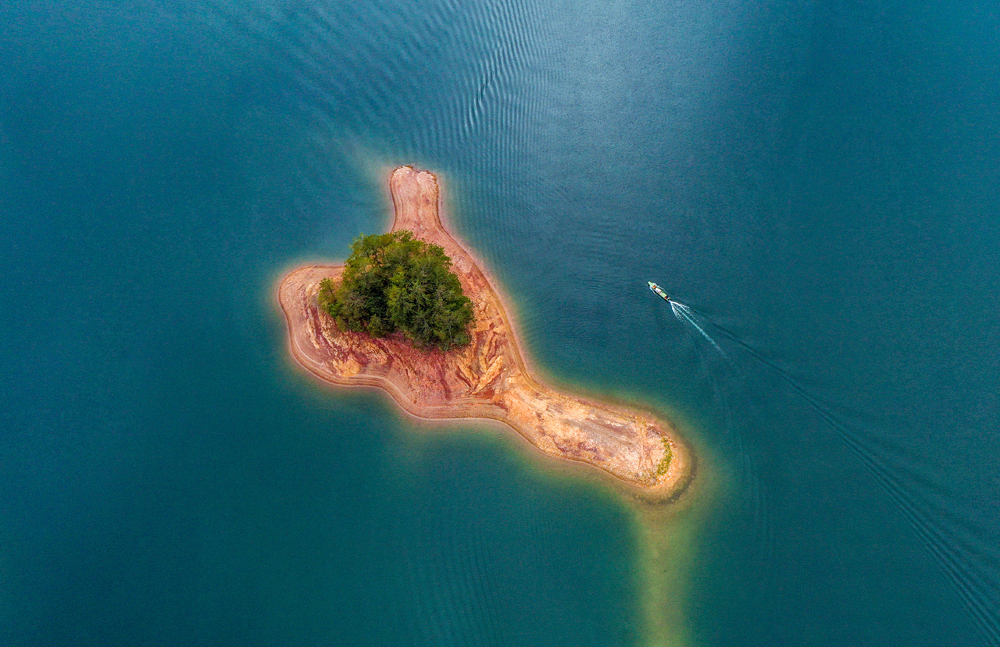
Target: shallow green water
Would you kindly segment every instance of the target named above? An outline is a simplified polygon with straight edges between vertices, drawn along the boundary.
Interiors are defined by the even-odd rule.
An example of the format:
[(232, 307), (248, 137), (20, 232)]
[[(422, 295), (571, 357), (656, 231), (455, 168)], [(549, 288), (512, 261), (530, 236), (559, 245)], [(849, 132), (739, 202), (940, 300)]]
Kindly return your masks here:
[[(46, 2), (6, 7), (0, 26), (0, 298), (0, 643), (7, 645), (645, 645), (669, 638), (696, 645), (999, 645), (997, 491), (998, 294), (996, 16), (984, 2), (840, 7), (792, 3), (640, 3), (156, 2)], [(550, 470), (505, 433), (468, 422), (435, 430), (409, 421), (377, 394), (319, 389), (289, 364), (271, 289), (283, 270), (307, 259), (343, 257), (350, 239), (388, 223), (384, 170), (402, 162), (429, 167), (444, 178), (450, 220), (512, 296), (529, 353), (551, 380), (596, 394), (644, 402), (678, 419), (700, 449), (703, 486), (676, 518), (652, 521), (591, 480)], [(722, 355), (645, 289), (649, 279), (692, 307)]]

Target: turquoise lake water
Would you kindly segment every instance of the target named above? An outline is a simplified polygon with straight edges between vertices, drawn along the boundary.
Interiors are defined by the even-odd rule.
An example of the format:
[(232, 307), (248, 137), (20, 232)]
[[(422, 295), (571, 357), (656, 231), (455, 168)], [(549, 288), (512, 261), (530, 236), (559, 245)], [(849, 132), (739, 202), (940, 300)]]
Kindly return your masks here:
[[(1000, 645), (1000, 358), (1000, 84), (1000, 12), (987, 1), (848, 3), (716, 1), (688, 2), (309, 0), (60, 2), (0, 3), (0, 645), (19, 646), (198, 645), (656, 645), (664, 641), (649, 618), (666, 618), (674, 644), (711, 646)], [(484, 259), (514, 304), (527, 351), (550, 381), (592, 394), (645, 404), (676, 420), (699, 452), (699, 480), (673, 521), (641, 531), (642, 516), (599, 481), (553, 469), (501, 428), (467, 422), (434, 427), (414, 423), (378, 394), (322, 389), (289, 363), (274, 282), (297, 262), (342, 258), (357, 233), (381, 231), (389, 222), (386, 170), (404, 162), (440, 173), (452, 228)], [(646, 289), (648, 279), (675, 295), (718, 348)], [(651, 535), (683, 576), (651, 564), (642, 543)]]

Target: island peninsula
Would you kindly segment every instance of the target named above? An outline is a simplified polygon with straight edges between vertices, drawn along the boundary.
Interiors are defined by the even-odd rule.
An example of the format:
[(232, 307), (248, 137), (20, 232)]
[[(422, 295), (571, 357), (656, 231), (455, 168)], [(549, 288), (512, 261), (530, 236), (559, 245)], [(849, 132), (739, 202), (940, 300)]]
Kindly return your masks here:
[(335, 385), (381, 387), (405, 410), (420, 418), (488, 418), (507, 424), (538, 449), (551, 456), (588, 463), (617, 478), (654, 500), (674, 500), (687, 486), (694, 472), (693, 456), (674, 428), (646, 412), (561, 393), (540, 382), (527, 368), (502, 299), (472, 255), (444, 229), (439, 214), (439, 188), (435, 175), (401, 166), (391, 173), (389, 185), (396, 213), (391, 231), (410, 230), (417, 239), (441, 246), (452, 261), (452, 269), (473, 304), (474, 320), (469, 329), (470, 344), (449, 351), (416, 349), (399, 334), (377, 340), (363, 333), (339, 330), (330, 316), (317, 305), (317, 294), (323, 278), (338, 282), (344, 266), (314, 265), (296, 268), (282, 279), (276, 293), (287, 322), (290, 352), (300, 365), (324, 381)]

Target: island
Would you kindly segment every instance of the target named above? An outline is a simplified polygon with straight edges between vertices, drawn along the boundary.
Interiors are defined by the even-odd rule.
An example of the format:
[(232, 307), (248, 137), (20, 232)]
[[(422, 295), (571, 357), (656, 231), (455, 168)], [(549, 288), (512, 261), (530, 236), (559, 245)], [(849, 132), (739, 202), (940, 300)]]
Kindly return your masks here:
[(551, 456), (592, 465), (649, 500), (673, 501), (685, 490), (694, 475), (694, 456), (675, 428), (647, 411), (563, 393), (541, 382), (529, 369), (504, 302), (482, 266), (443, 226), (439, 211), (440, 193), (436, 176), (405, 165), (392, 171), (388, 182), (396, 216), (390, 231), (411, 231), (415, 238), (441, 247), (450, 258), (465, 295), (471, 300), (474, 317), (468, 329), (469, 342), (449, 350), (416, 348), (400, 334), (382, 338), (340, 329), (318, 302), (319, 286), (326, 278), (336, 284), (344, 270), (342, 265), (308, 265), (292, 270), (278, 283), (277, 300), (287, 322), (289, 352), (298, 364), (324, 382), (338, 386), (379, 388), (387, 392), (407, 413), (423, 419), (482, 418), (504, 422), (537, 449)]

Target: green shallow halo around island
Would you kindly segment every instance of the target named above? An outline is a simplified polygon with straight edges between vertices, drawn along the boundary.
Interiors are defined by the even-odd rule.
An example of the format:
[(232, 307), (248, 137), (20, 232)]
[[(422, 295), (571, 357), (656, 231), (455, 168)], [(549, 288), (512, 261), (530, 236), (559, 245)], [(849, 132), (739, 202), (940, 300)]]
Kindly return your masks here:
[(415, 238), (442, 247), (452, 262), (452, 269), (472, 303), (474, 318), (468, 330), (470, 343), (447, 351), (417, 349), (400, 334), (382, 338), (339, 329), (316, 300), (323, 279), (339, 282), (344, 266), (313, 265), (296, 268), (280, 281), (277, 297), (287, 322), (290, 350), (298, 364), (325, 382), (340, 386), (363, 386), (384, 388), (405, 411), (420, 418), (486, 418), (504, 422), (544, 453), (559, 458), (590, 464), (630, 486), (648, 499), (673, 501), (686, 489), (694, 473), (693, 455), (674, 427), (647, 412), (562, 393), (540, 382), (528, 369), (502, 299), (472, 255), (444, 229), (439, 216), (439, 188), (435, 175), (401, 166), (388, 179), (396, 216), (391, 231), (411, 230)]

